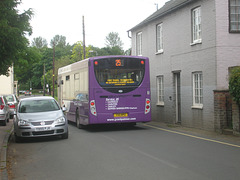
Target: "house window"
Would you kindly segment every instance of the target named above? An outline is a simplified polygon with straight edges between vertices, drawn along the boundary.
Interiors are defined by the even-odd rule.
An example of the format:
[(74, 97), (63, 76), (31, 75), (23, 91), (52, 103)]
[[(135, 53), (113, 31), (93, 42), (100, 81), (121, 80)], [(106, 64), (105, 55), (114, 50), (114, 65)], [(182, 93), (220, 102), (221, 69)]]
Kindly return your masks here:
[(203, 106), (203, 79), (202, 72), (197, 72), (193, 73), (193, 107), (197, 107), (202, 108)]
[(164, 89), (163, 76), (157, 76), (157, 105), (164, 105)]
[(156, 32), (157, 34), (156, 36), (157, 40), (156, 38), (157, 45), (156, 43), (157, 49), (157, 53), (162, 53), (163, 51), (163, 38), (162, 27), (162, 23), (160, 24), (158, 24), (156, 28)]
[(140, 33), (137, 33), (136, 42), (136, 51), (137, 55), (140, 55), (138, 56), (142, 55), (142, 32), (138, 32)]
[(66, 81), (70, 80), (70, 76), (68, 76), (70, 75), (66, 76)]
[(229, 31), (231, 32), (235, 32), (240, 33), (240, 0), (229, 0)]
[(192, 12), (192, 43), (201, 43), (201, 7), (200, 7), (193, 9)]
[(74, 79), (77, 80), (79, 79), (79, 73), (75, 73), (77, 74), (74, 74)]

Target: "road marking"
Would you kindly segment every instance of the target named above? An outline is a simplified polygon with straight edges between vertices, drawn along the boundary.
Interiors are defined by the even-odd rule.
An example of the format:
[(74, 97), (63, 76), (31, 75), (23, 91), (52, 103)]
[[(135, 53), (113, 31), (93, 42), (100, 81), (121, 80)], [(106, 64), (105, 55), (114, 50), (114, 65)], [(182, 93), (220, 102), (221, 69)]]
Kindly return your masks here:
[(151, 155), (138, 149), (131, 146), (129, 148), (136, 152), (137, 152), (147, 157), (160, 162), (163, 164), (167, 165), (173, 168), (177, 168), (179, 167), (175, 165), (159, 158)]
[(158, 127), (157, 127), (150, 125), (144, 124), (144, 126), (150, 127), (156, 129), (164, 131), (173, 133), (181, 135), (190, 137), (203, 140), (217, 143), (229, 146), (240, 148), (240, 145), (237, 145), (233, 144), (220, 141), (206, 138), (201, 137), (197, 136), (184, 133), (171, 130)]
[(116, 142), (116, 140), (110, 137), (105, 135), (100, 135), (103, 137), (113, 142)]

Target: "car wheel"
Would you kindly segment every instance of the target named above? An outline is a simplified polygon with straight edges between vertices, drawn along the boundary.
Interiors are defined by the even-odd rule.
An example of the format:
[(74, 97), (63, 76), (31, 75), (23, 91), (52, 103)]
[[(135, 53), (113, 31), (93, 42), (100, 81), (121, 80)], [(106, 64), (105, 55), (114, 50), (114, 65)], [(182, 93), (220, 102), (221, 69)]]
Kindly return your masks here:
[(4, 126), (6, 126), (7, 122), (7, 119), (5, 119), (2, 124)]
[(60, 136), (62, 137), (60, 138), (64, 139), (68, 139), (68, 133), (69, 135), (68, 131)]
[(15, 137), (15, 141), (16, 143), (20, 143), (22, 139), (20, 138), (22, 137), (20, 137), (15, 134), (14, 137)]

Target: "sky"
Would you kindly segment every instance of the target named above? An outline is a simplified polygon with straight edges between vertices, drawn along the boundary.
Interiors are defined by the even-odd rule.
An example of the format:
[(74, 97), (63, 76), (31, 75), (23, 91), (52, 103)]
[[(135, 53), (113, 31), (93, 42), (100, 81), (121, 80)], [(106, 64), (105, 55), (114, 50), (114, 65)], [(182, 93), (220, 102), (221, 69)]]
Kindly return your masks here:
[(83, 41), (83, 33), (82, 18), (84, 15), (85, 33), (85, 40), (86, 46), (90, 45), (101, 48), (105, 47), (105, 37), (111, 32), (117, 32), (124, 45), (123, 46), (124, 51), (131, 47), (131, 40), (128, 36), (127, 31), (145, 19), (157, 10), (157, 3), (159, 9), (169, 0), (22, 0), (22, 4), (17, 7), (22, 12), (31, 8), (34, 10), (34, 16), (30, 22), (33, 29), (33, 34), (28, 38), (31, 42), (33, 38), (40, 37), (45, 38), (49, 45), (52, 38), (56, 35), (61, 35), (66, 37), (66, 41), (71, 45), (79, 41)]

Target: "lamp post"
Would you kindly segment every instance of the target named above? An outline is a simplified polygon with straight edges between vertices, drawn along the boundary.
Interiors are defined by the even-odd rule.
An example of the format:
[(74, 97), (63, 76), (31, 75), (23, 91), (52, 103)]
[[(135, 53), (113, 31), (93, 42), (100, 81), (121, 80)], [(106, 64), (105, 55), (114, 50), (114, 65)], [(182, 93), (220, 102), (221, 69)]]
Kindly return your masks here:
[(92, 53), (95, 52), (96, 54), (97, 57), (98, 55), (97, 51), (91, 50), (88, 51)]

